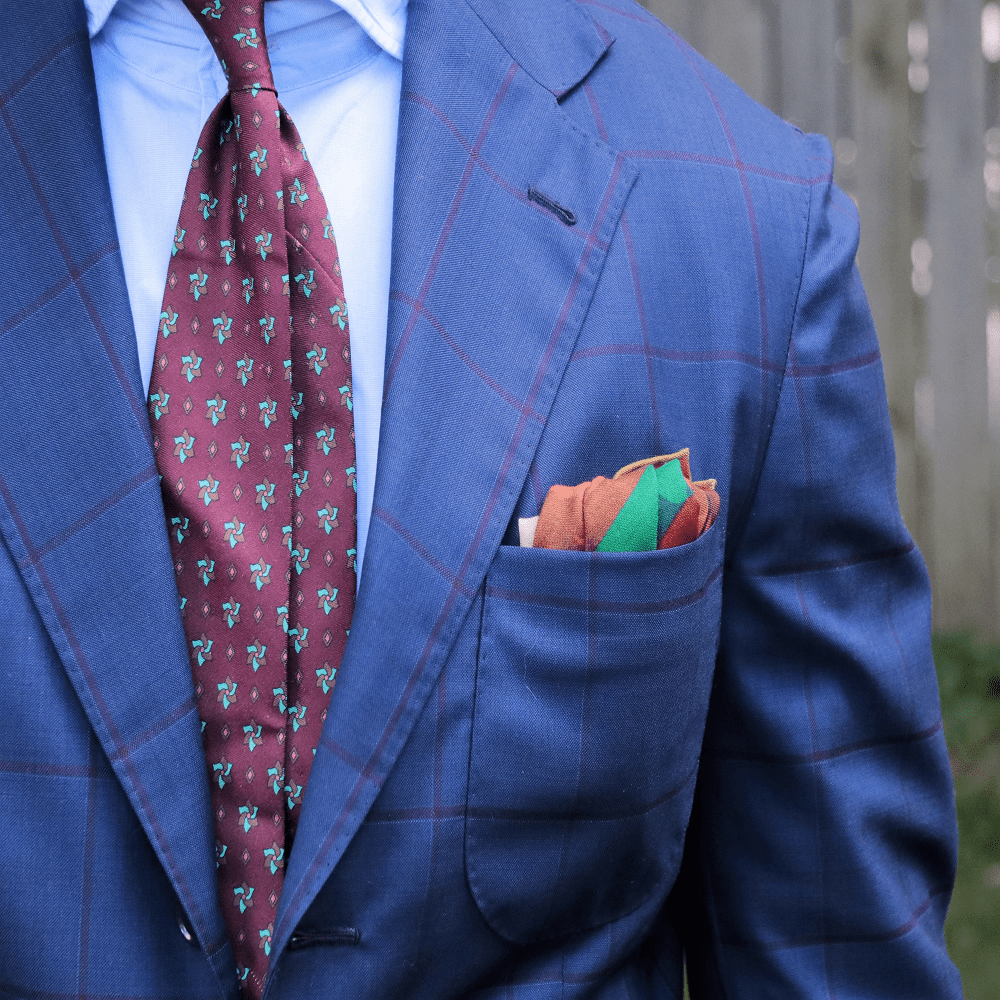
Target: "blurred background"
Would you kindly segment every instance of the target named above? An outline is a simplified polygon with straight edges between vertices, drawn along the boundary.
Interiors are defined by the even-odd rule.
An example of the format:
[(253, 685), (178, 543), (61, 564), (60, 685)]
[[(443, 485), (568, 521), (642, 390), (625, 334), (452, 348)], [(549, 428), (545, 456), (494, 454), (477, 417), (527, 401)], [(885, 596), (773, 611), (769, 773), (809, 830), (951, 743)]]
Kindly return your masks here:
[(1000, 502), (1000, 4), (971, 0), (639, 0), (738, 83), (747, 93), (805, 131), (823, 133), (834, 147), (836, 183), (858, 204), (863, 227), (858, 261), (879, 333), (897, 453), (899, 498), (903, 514), (928, 563), (934, 591), (935, 654), (959, 807), (960, 852), (958, 881), (946, 928), (949, 950), (962, 971), (966, 1000), (1000, 998)]

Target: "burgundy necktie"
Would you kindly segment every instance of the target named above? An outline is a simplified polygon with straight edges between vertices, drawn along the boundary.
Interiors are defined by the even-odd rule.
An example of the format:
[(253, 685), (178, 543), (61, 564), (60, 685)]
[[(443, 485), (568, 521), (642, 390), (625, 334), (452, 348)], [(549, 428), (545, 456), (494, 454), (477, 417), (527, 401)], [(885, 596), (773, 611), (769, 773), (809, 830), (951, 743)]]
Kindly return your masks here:
[(194, 154), (170, 261), (149, 400), (155, 448), (199, 707), (215, 814), (220, 894), (245, 997), (260, 998), (270, 955), (274, 918), (305, 787), (349, 629), (355, 594), (356, 495), (349, 335), (337, 249), (325, 203), (297, 131), (277, 99), (266, 48), (262, 1), (185, 0), (222, 62), (230, 90), (209, 116)]

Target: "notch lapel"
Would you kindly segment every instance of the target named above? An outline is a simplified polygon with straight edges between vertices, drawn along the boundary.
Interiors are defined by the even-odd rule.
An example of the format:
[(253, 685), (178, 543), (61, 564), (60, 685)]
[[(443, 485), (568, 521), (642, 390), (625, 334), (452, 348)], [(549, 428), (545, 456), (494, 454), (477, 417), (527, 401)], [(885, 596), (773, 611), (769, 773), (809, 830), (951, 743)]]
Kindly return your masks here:
[(546, 49), (527, 47), (526, 68), (517, 62), (518, 36), (509, 23), (501, 34), (489, 24), (492, 4), (481, 0), (410, 0), (397, 155), (393, 254), (385, 387), (373, 513), (351, 633), (310, 779), (276, 921), (273, 961), (346, 848), (396, 760), (433, 685), (511, 518), (635, 174), (622, 157), (566, 119), (554, 98), (583, 78), (609, 44), (574, 3), (527, 6), (521, 17), (525, 38), (550, 29)]
[(83, 4), (65, 1), (8, 10), (0, 82), (0, 162), (5, 180), (4, 239), (0, 247), (0, 492), (0, 531), (98, 738), (185, 909), (190, 926), (210, 955), (223, 992), (234, 984), (215, 878), (213, 826), (204, 756), (137, 359), (135, 339), (113, 219)]

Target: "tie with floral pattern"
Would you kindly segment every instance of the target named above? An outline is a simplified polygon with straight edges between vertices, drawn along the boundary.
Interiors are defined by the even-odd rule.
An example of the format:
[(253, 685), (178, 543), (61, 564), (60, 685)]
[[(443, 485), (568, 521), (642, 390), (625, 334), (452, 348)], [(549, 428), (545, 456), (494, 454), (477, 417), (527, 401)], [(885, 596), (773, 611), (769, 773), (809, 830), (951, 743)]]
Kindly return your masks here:
[(184, 0), (208, 36), (228, 78), (228, 93), (210, 115), (195, 150), (175, 237), (160, 320), (149, 407), (176, 576), (197, 693), (216, 824), (219, 889), (245, 998), (263, 994), (277, 904), (304, 792), (350, 625), (355, 593), (356, 493), (349, 334), (336, 244), (324, 200), (295, 127), (277, 100), (266, 48), (262, 1)]

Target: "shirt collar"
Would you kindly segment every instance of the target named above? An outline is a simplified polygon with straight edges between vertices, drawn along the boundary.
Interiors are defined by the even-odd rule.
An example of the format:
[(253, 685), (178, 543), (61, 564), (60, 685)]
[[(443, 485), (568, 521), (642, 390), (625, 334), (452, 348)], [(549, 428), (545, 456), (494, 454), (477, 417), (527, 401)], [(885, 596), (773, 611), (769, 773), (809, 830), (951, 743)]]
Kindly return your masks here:
[[(407, 0), (340, 0), (335, 5), (346, 11), (376, 44), (396, 59), (402, 59), (405, 30)], [(117, 0), (84, 0), (87, 13), (88, 31), (91, 39), (101, 30)]]

